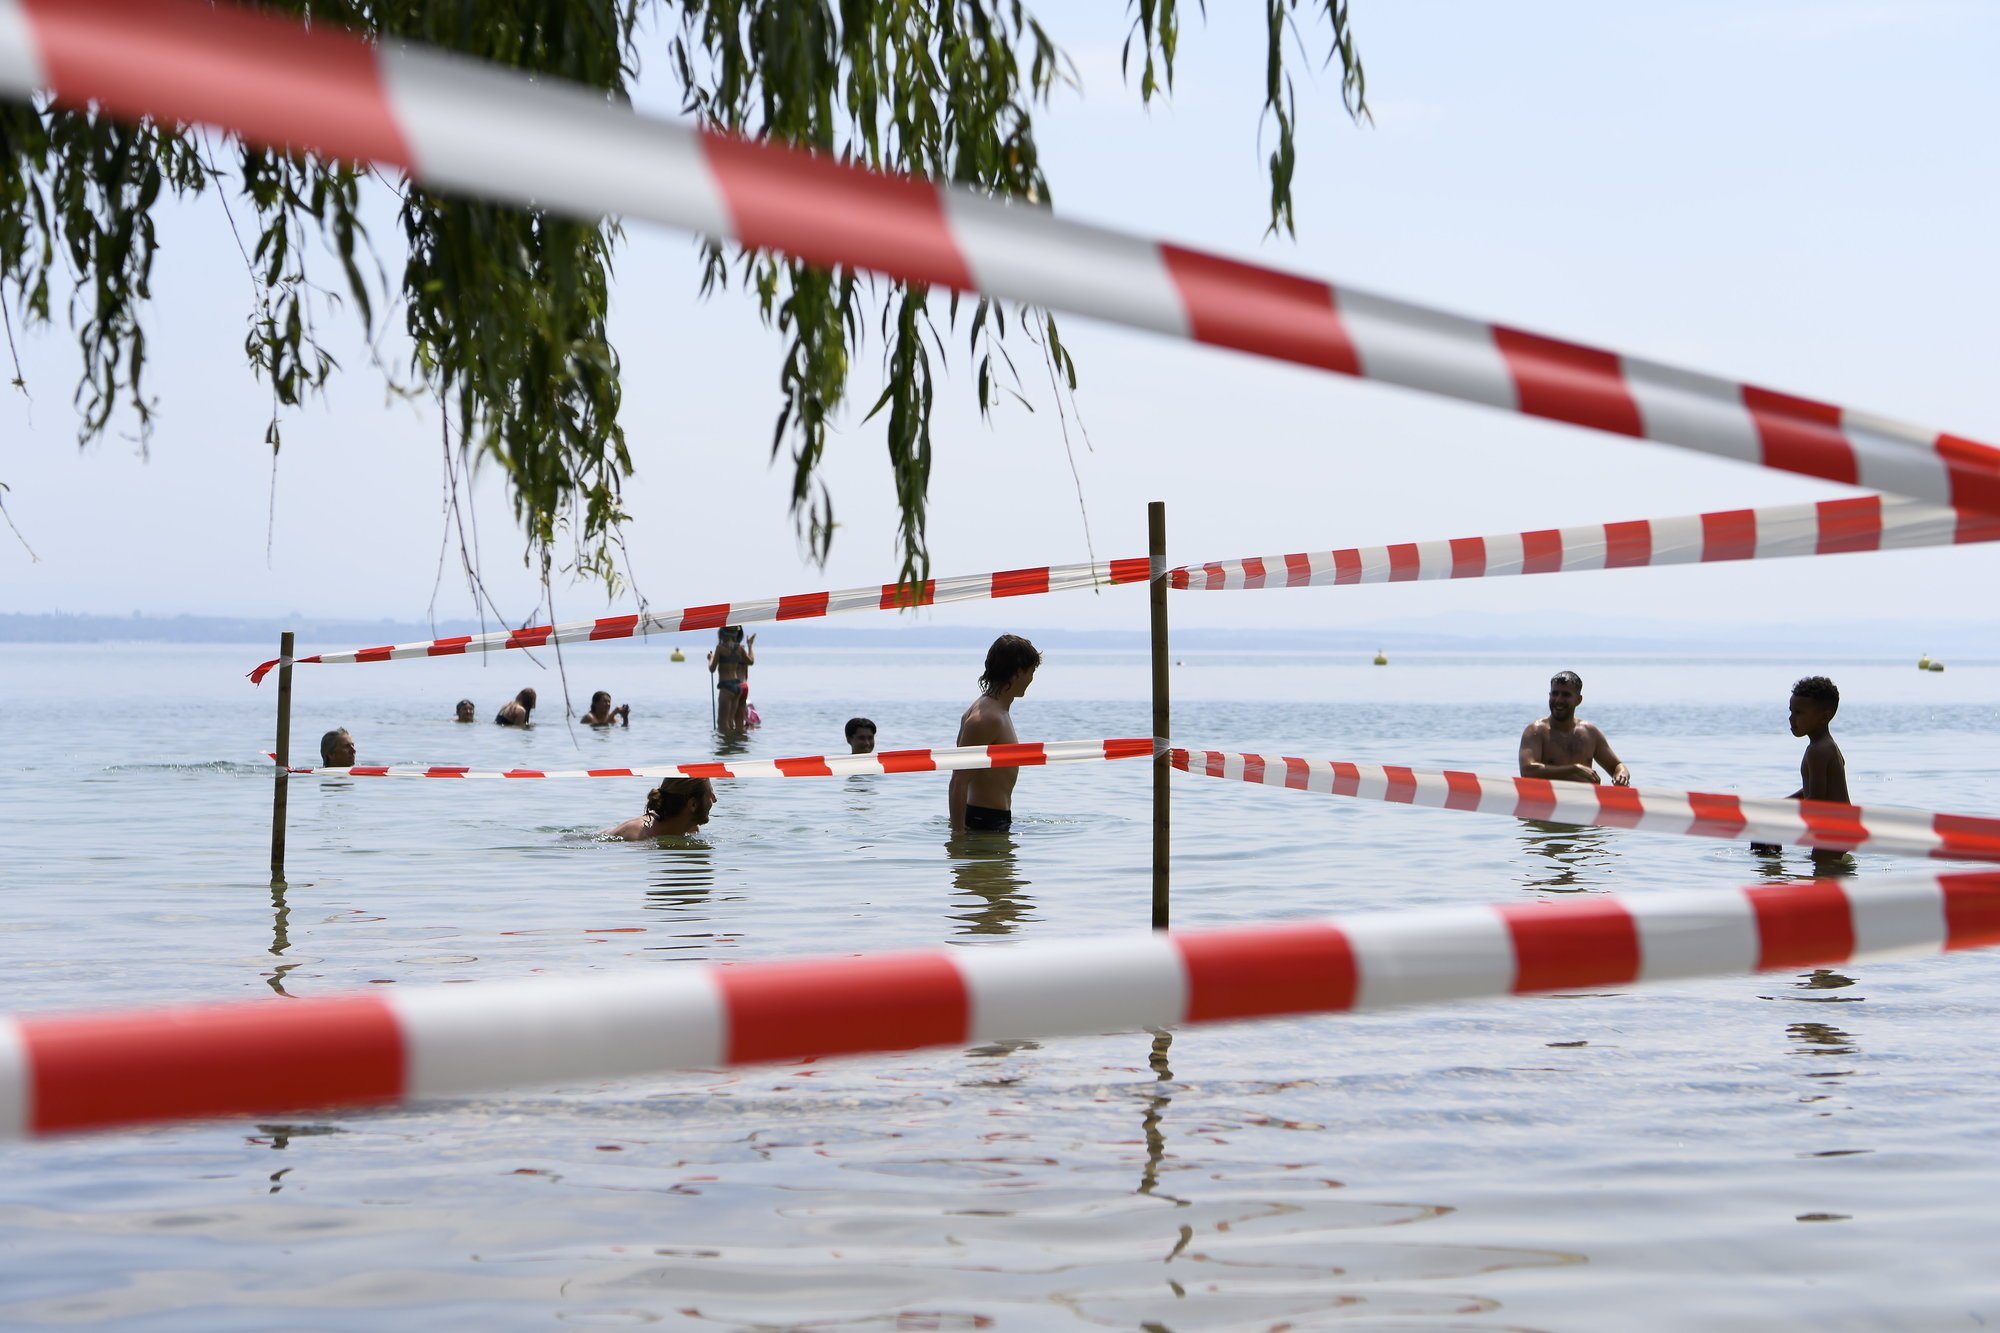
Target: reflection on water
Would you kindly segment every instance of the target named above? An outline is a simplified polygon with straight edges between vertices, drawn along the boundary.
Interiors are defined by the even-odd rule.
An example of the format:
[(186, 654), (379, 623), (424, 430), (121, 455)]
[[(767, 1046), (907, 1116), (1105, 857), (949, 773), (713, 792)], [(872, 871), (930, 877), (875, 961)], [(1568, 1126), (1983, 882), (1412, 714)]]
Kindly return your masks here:
[[(1581, 826), (1534, 819), (1523, 819), (1522, 847), (1530, 856), (1531, 873), (1521, 881), (1528, 888), (1573, 892), (1587, 891), (1593, 886), (1586, 880), (1608, 870), (1617, 859), (1612, 843), (1612, 830), (1593, 826)], [(1534, 867), (1534, 858), (1543, 858), (1549, 865)]]
[[(1141, 1121), (1147, 1157), (1138, 1192), (1144, 1195), (1156, 1195), (1160, 1169), (1166, 1153), (1166, 1139), (1161, 1125), (1165, 1111), (1172, 1101), (1171, 1087), (1174, 1076), (1169, 1061), (1173, 1038), (1171, 1031), (1159, 1030), (1152, 1034), (1148, 1063), (1155, 1076), (1154, 1086), (1144, 1095), (1145, 1111)], [(1190, 1233), (1183, 1236), (1181, 1244), (1185, 1245)]]
[(1033, 900), (1023, 892), (1032, 883), (1022, 875), (1017, 858), (1018, 844), (1011, 832), (957, 833), (944, 845), (951, 862), (954, 895), (972, 899), (972, 903), (956, 904), (969, 910), (948, 913), (949, 919), (961, 923), (955, 932), (961, 935), (1005, 935), (1013, 933), (1018, 924), (1035, 921)]
[[(288, 886), (282, 879), (271, 882), (271, 896), (273, 911), (272, 942), (267, 952), (280, 958), (290, 946), (288, 926), (290, 914), (286, 895)], [(290, 997), (284, 986), (284, 979), (287, 973), (296, 968), (299, 964), (281, 962), (266, 977), (267, 983), (278, 995)]]
[(646, 891), (646, 908), (671, 914), (695, 916), (702, 913), (716, 881), (713, 845), (699, 838), (670, 836), (658, 839), (650, 854), (650, 885)]

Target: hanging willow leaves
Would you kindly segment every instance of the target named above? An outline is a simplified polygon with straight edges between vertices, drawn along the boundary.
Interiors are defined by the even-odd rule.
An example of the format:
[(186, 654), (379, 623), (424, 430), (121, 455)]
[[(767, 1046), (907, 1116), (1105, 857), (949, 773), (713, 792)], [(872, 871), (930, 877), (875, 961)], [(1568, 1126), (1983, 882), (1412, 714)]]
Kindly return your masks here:
[[(0, 290), (11, 289), (27, 325), (52, 323), (52, 291), (71, 290), (64, 316), (83, 354), (76, 394), (80, 444), (97, 440), (127, 411), (145, 441), (157, 407), (146, 374), (146, 324), (159, 200), (219, 191), (250, 206), (256, 241), (243, 247), (255, 292), (244, 350), (275, 401), (270, 443), (279, 446), (278, 410), (306, 402), (340, 367), (321, 342), (317, 321), (345, 304), (377, 346), (383, 320), (399, 317), (412, 349), (407, 373), (389, 368), (392, 387), (452, 405), (462, 451), (502, 466), (536, 565), (567, 535), (574, 567), (614, 584), (622, 482), (633, 470), (620, 421), (620, 363), (605, 331), (616, 221), (588, 224), (387, 182), (401, 197), (403, 272), (393, 279), (360, 218), (369, 170), (236, 145), (232, 175), (214, 159), (209, 137), (176, 125), (119, 123), (91, 113), (0, 100)], [(624, 101), (644, 55), (664, 55), (687, 113), (705, 123), (1047, 206), (1051, 202), (1032, 117), (1075, 73), (1055, 41), (1020, 0), (298, 0), (272, 0), (261, 7), (378, 35), (418, 41), (601, 89), (608, 101)], [(904, 577), (923, 577), (934, 386), (947, 347), (936, 319), (955, 325), (961, 301), (910, 285), (709, 244), (701, 291), (741, 286), (787, 343), (778, 368), (773, 458), (790, 452), (792, 512), (811, 553), (823, 559), (836, 529), (820, 466), (867, 334), (879, 336), (883, 387), (867, 418), (884, 432), (898, 504)], [(1299, 11), (1324, 29), (1349, 114), (1366, 117), (1365, 86), (1344, 0), (1265, 0), (1269, 53), (1262, 105), (1277, 134), (1270, 160), (1271, 228), (1293, 231), (1295, 91), (1286, 51), (1306, 52)], [(1131, 0), (1125, 55), (1143, 101), (1171, 88), (1182, 18), (1175, 0)], [(981, 411), (991, 408), (1009, 323), (1006, 310), (979, 299), (967, 325)], [(1049, 316), (1028, 314), (1072, 387), (1077, 371)]]

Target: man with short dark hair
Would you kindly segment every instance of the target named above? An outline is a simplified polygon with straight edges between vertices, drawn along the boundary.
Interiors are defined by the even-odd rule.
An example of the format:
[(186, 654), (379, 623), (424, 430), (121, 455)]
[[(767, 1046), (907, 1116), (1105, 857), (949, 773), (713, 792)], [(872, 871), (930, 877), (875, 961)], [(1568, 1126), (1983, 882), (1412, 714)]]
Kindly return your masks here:
[(345, 768), (354, 766), (356, 759), (356, 748), (351, 734), (345, 728), (337, 728), (323, 734), (320, 744), (322, 766), (330, 768)]
[(455, 707), (455, 721), (459, 723), (473, 723), (476, 719), (476, 706), (470, 698), (459, 700)]
[[(980, 682), (982, 693), (963, 714), (956, 742), (958, 746), (1005, 744), (1019, 741), (1011, 717), (1011, 703), (1027, 691), (1041, 662), (1041, 655), (1027, 638), (1005, 633), (990, 645)], [(1011, 795), (1020, 771), (1016, 768), (953, 771), (948, 791), (948, 808), (954, 833), (1004, 831), (1011, 829)]]
[(850, 754), (866, 754), (874, 752), (877, 729), (876, 724), (870, 719), (863, 717), (854, 717), (847, 721), (844, 728), (845, 739), (850, 744)]
[(1617, 786), (1631, 785), (1630, 771), (1615, 755), (1601, 729), (1575, 715), (1582, 698), (1582, 679), (1573, 671), (1560, 671), (1550, 680), (1549, 714), (1525, 728), (1521, 738), (1518, 760), (1520, 776), (1597, 784), (1602, 782), (1593, 765), (1601, 765)]

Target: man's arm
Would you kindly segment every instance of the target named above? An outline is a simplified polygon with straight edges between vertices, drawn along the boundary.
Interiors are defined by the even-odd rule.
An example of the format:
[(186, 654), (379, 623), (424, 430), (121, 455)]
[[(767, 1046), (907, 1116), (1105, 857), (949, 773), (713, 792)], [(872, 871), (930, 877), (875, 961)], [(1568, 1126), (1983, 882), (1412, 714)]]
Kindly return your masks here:
[(1571, 764), (1550, 764), (1543, 762), (1543, 735), (1538, 725), (1531, 723), (1523, 732), (1518, 758), (1519, 776), (1551, 780), (1584, 781), (1595, 783), (1600, 781), (1594, 769), (1587, 765)]
[(965, 813), (972, 776), (970, 770), (956, 770), (951, 774), (948, 791), (948, 809), (951, 827), (954, 833), (965, 832)]
[(1629, 770), (1616, 756), (1602, 730), (1592, 727), (1597, 739), (1593, 758), (1596, 764), (1604, 768), (1607, 773), (1611, 774), (1614, 785), (1629, 786), (1631, 781)]

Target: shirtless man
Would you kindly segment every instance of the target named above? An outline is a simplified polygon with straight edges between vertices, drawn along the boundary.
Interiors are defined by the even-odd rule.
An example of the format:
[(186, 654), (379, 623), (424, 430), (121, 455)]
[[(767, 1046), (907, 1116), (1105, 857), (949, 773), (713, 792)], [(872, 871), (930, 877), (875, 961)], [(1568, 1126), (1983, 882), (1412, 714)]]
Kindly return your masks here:
[(602, 837), (632, 842), (646, 841), (664, 836), (680, 836), (688, 834), (707, 822), (718, 798), (709, 779), (673, 778), (664, 781), (647, 795), (645, 813), (606, 831)]
[(1563, 671), (1552, 677), (1548, 699), (1549, 714), (1523, 730), (1518, 757), (1520, 776), (1597, 784), (1602, 782), (1593, 765), (1602, 765), (1615, 785), (1628, 786), (1632, 782), (1628, 769), (1613, 752), (1604, 734), (1595, 724), (1576, 718), (1575, 711), (1582, 699), (1582, 681), (1573, 671)]
[[(960, 746), (1012, 743), (1018, 740), (1010, 712), (1012, 702), (1027, 692), (1042, 658), (1028, 639), (1005, 633), (989, 647), (981, 680), (982, 694), (963, 714), (956, 742)], [(1011, 828), (1011, 798), (1019, 769), (956, 770), (951, 777), (947, 796), (952, 832), (1006, 831)]]
[(617, 723), (629, 728), (630, 704), (613, 707), (611, 693), (599, 690), (592, 695), (590, 710), (580, 718), (588, 725), (595, 727), (609, 727)]
[[(1792, 735), (1809, 740), (1800, 768), (1802, 786), (1788, 798), (1851, 804), (1845, 774), (1844, 756), (1830, 733), (1830, 724), (1839, 707), (1839, 689), (1828, 677), (1814, 676), (1801, 679), (1794, 686), (1790, 701), (1789, 722)], [(1845, 858), (1845, 852), (1824, 848), (1813, 849), (1815, 861), (1838, 861)], [(1781, 845), (1752, 843), (1752, 851), (1780, 853)]]

